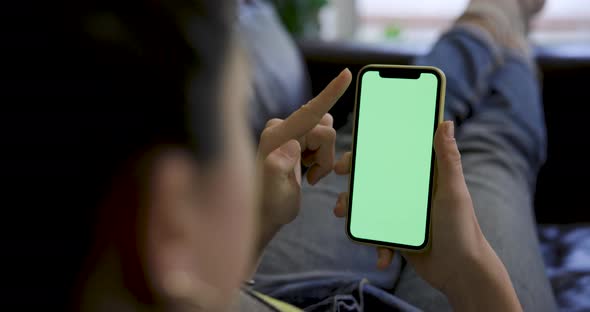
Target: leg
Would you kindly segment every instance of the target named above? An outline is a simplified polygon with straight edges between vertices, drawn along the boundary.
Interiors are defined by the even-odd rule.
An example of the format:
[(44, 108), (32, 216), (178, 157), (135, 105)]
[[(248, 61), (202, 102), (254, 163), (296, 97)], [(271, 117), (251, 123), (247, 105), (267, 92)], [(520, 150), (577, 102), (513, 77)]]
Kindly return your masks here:
[[(483, 231), (490, 243), (506, 266), (525, 311), (555, 311), (555, 302), (545, 272), (539, 249), (532, 209), (532, 197), (537, 173), (544, 160), (546, 144), (544, 122), (537, 80), (529, 60), (523, 58), (521, 54), (496, 48), (486, 35), (478, 36), (475, 29), (467, 30), (455, 29), (442, 38), (430, 55), (418, 60), (419, 63), (440, 66), (449, 76), (446, 117), (455, 120), (460, 126), (457, 130), (457, 140), (462, 153), (465, 175), (474, 203), (477, 216)], [(420, 279), (410, 267), (406, 266), (402, 272), (401, 279), (395, 291), (396, 295), (425, 310), (450, 310), (445, 297)]]

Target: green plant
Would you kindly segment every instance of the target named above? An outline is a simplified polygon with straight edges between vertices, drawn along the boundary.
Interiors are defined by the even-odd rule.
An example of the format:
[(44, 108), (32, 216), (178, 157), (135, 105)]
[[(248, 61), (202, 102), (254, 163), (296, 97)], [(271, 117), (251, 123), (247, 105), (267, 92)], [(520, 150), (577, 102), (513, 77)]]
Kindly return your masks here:
[(388, 39), (397, 39), (400, 35), (402, 31), (400, 26), (393, 24), (391, 24), (386, 27), (384, 31), (385, 33), (385, 37)]
[(274, 4), (281, 19), (284, 25), (289, 32), (295, 36), (306, 36), (311, 32), (316, 31), (319, 26), (318, 14), (321, 8), (328, 3), (328, 0), (271, 0), (270, 2)]

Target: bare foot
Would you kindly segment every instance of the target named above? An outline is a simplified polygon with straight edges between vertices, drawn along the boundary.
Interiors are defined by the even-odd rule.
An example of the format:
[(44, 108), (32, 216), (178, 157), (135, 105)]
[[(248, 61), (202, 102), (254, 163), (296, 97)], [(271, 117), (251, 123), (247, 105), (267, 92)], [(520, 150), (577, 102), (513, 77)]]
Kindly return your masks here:
[(527, 18), (531, 18), (542, 10), (546, 2), (546, 0), (520, 0), (521, 9), (523, 13)]
[(544, 8), (546, 0), (519, 0), (520, 7), (521, 13), (525, 22), (525, 31), (527, 35), (530, 30), (530, 20)]
[[(525, 36), (528, 31), (530, 20), (534, 16), (541, 11), (545, 4), (546, 0), (471, 0), (467, 9), (468, 12), (472, 8), (478, 10), (485, 9), (483, 10), (494, 11), (498, 23), (507, 22), (510, 24), (506, 25), (502, 25), (502, 27), (513, 27), (512, 31), (517, 31), (521, 30), (525, 31)], [(499, 21), (500, 17), (505, 21)]]

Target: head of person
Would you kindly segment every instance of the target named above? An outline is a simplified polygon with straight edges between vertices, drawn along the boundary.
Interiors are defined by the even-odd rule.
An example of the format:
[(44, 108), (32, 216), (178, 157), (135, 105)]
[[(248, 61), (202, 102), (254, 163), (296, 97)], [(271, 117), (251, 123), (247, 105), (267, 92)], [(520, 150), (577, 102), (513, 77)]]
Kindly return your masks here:
[(8, 249), (8, 264), (15, 276), (6, 287), (16, 300), (26, 304), (65, 305), (72, 308), (118, 310), (183, 305), (205, 309), (222, 308), (232, 301), (228, 299), (247, 276), (252, 261), (257, 222), (254, 170), (254, 152), (247, 123), (247, 63), (232, 32), (232, 5), (227, 1), (208, 0), (130, 1), (69, 1), (23, 3), (8, 14), (13, 27), (3, 30), (7, 56), (2, 59), (2, 93), (3, 166), (0, 175), (8, 187), (4, 188), (11, 229), (3, 238)]

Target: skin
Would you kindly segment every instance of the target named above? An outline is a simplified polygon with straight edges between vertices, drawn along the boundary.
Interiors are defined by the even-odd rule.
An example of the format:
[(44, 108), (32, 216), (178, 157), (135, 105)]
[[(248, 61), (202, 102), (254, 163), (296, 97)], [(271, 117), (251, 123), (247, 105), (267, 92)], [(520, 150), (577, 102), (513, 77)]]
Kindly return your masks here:
[(263, 172), (263, 194), (262, 207), (263, 231), (260, 239), (258, 251), (261, 255), (262, 250), (283, 225), (287, 224), (294, 220), (299, 211), (301, 199), (301, 163), (309, 167), (307, 179), (310, 184), (314, 184), (333, 170), (335, 158), (335, 141), (336, 133), (333, 127), (333, 118), (328, 112), (348, 87), (352, 78), (350, 71), (345, 69), (316, 97), (284, 120), (274, 119), (269, 121), (262, 133), (258, 151), (258, 164)]
[(259, 234), (256, 230), (259, 226), (258, 199), (255, 180), (256, 174), (254, 165), (254, 145), (248, 134), (246, 107), (248, 92), (247, 84), (241, 81), (247, 81), (248, 68), (243, 54), (235, 46), (229, 53), (222, 82), (231, 92), (223, 92), (220, 96), (221, 113), (224, 117), (222, 131), (222, 149), (215, 162), (206, 166), (199, 163), (182, 149), (164, 150), (155, 164), (149, 201), (147, 235), (145, 258), (152, 288), (161, 296), (162, 305), (174, 310), (182, 307), (196, 307), (207, 310), (220, 311), (228, 309), (235, 291), (246, 278), (246, 274), (252, 262), (255, 242)]

